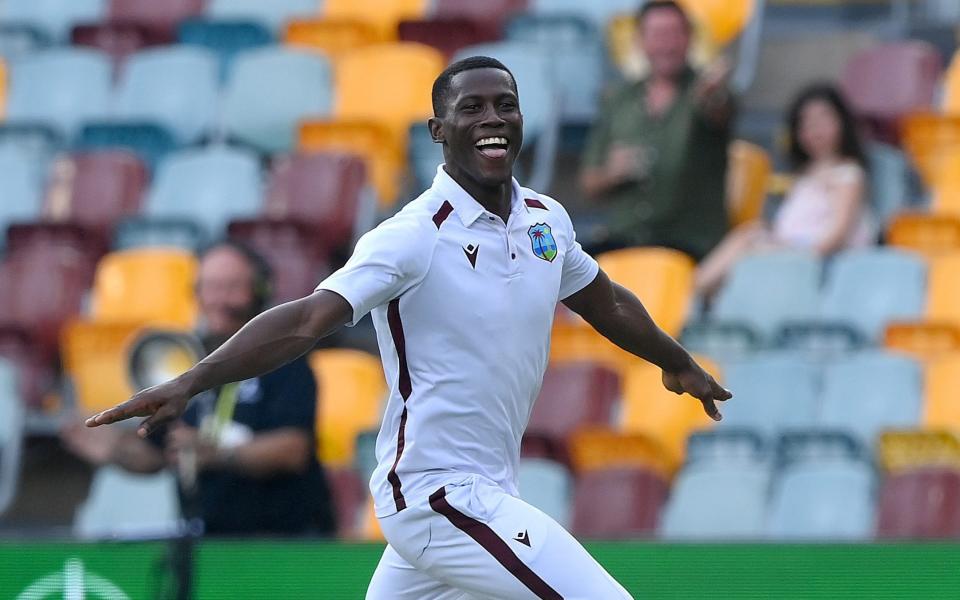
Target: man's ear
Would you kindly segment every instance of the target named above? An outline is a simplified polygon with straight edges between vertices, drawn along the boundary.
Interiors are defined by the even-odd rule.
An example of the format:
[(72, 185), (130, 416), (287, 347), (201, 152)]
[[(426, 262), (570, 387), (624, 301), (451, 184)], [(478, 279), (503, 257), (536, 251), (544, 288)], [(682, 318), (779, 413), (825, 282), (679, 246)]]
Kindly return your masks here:
[(445, 138), (443, 133), (442, 122), (438, 117), (433, 117), (428, 120), (428, 126), (432, 139), (434, 143), (445, 143)]

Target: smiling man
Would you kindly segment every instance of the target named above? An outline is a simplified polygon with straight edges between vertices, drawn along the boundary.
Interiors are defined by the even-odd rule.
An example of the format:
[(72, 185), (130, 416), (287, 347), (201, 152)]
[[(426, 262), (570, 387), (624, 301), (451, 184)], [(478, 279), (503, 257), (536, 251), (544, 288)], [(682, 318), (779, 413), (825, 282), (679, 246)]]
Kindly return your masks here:
[(631, 597), (558, 523), (518, 498), (517, 482), (520, 442), (547, 365), (551, 326), (557, 301), (563, 301), (613, 343), (663, 368), (664, 386), (679, 394), (687, 392), (698, 398), (711, 418), (721, 418), (714, 402), (731, 397), (676, 342), (657, 327), (634, 295), (611, 282), (577, 243), (569, 217), (558, 202), (518, 185), (511, 172), (522, 144), (523, 122), (515, 79), (504, 65), (492, 58), (474, 57), (451, 64), (433, 84), (434, 117), (428, 122), (434, 141), (443, 145), (444, 160), (430, 189), (361, 239), (346, 266), (326, 279), (311, 296), (268, 310), (182, 377), (138, 394), (125, 403), (89, 419), (92, 427), (144, 415), (143, 434), (181, 413), (192, 395), (212, 387), (267, 372), (311, 349), (317, 339), (372, 312), (390, 393), (377, 444), (378, 467), (370, 480), (377, 516), (389, 544), (368, 589), (367, 599), (435, 600), (469, 598), (618, 599)]

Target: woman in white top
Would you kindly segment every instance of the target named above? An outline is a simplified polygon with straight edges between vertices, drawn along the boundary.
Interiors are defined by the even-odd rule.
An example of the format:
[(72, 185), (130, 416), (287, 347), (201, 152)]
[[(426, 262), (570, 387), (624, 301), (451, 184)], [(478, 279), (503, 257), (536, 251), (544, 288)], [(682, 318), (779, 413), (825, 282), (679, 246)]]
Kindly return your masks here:
[(857, 135), (855, 121), (849, 109), (836, 88), (828, 84), (817, 84), (803, 90), (796, 98), (789, 112), (790, 158), (797, 179), (770, 224), (760, 221), (746, 224), (732, 231), (701, 263), (696, 272), (696, 288), (701, 295), (708, 296), (717, 290), (735, 263), (747, 253), (765, 250), (791, 248), (809, 250), (825, 256), (844, 249), (867, 246), (875, 242), (876, 234), (871, 212), (866, 200), (866, 160)]

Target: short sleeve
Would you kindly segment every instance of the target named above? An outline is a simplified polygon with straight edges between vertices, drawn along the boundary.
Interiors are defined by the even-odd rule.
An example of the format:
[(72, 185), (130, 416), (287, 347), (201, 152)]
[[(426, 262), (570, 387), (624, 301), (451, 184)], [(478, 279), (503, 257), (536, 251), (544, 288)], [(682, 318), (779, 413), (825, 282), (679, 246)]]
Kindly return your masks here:
[(569, 235), (569, 246), (565, 254), (562, 269), (559, 296), (557, 300), (561, 301), (581, 290), (594, 281), (599, 271), (599, 266), (595, 259), (582, 249), (581, 245), (576, 239), (576, 234), (569, 217), (565, 214)]
[(428, 266), (436, 236), (427, 231), (412, 218), (401, 213), (383, 223), (360, 238), (353, 254), (344, 266), (319, 284), (316, 290), (329, 290), (343, 297), (353, 308), (353, 318), (349, 325), (353, 326), (375, 307), (382, 305), (399, 296), (422, 279)]

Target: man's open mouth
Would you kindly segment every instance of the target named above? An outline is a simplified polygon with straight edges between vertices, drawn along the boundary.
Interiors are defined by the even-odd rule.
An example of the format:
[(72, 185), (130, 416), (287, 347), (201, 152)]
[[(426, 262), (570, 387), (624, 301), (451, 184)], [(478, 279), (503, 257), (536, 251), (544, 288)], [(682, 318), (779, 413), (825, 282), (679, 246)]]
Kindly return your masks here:
[(479, 152), (488, 158), (495, 159), (503, 158), (507, 153), (509, 146), (509, 140), (504, 137), (487, 137), (479, 140), (475, 145)]

